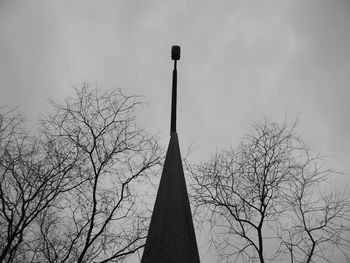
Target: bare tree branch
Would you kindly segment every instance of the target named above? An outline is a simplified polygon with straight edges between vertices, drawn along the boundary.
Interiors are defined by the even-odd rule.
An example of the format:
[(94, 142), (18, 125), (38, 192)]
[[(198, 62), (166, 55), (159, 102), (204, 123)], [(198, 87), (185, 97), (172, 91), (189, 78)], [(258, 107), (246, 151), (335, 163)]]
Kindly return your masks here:
[[(321, 192), (317, 193), (315, 189), (324, 181), (331, 170), (320, 168), (321, 156), (311, 156), (309, 148), (296, 133), (296, 123), (289, 125), (285, 123), (281, 125), (266, 120), (263, 122), (254, 124), (253, 132), (247, 135), (237, 149), (224, 150), (214, 155), (210, 160), (199, 165), (187, 165), (188, 171), (193, 179), (192, 196), (197, 217), (202, 223), (208, 223), (212, 232), (212, 242), (216, 245), (222, 261), (233, 262), (270, 262), (274, 260), (279, 262), (288, 255), (290, 262), (320, 262), (331, 262), (327, 258), (335, 248), (345, 252), (349, 247), (349, 203), (344, 195), (339, 195), (335, 191), (325, 194)], [(265, 245), (268, 241), (269, 251), (265, 251)]]

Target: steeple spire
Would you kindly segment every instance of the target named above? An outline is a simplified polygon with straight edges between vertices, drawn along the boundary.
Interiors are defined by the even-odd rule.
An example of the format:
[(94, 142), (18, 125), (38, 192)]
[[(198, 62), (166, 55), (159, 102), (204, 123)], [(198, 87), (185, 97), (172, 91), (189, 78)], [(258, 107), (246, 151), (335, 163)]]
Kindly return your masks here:
[(178, 138), (176, 130), (176, 83), (177, 79), (176, 64), (180, 57), (180, 46), (172, 46), (172, 58), (174, 62), (172, 96), (171, 121), (170, 140), (163, 169), (156, 199), (146, 242), (142, 258), (140, 263), (200, 263), (197, 245), (190, 206), (186, 186), (182, 164)]
[(171, 57), (173, 61), (174, 59), (173, 79), (172, 80), (172, 95), (171, 114), (171, 126), (170, 133), (176, 132), (176, 119), (177, 95), (177, 67), (176, 69), (177, 64), (177, 60), (180, 60), (180, 46), (172, 46), (171, 53)]

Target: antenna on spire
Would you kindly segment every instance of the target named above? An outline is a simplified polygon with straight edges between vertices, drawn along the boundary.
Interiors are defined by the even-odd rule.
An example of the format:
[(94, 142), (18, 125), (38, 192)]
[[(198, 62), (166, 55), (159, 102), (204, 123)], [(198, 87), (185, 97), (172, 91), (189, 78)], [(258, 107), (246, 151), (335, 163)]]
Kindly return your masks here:
[(171, 114), (171, 121), (170, 136), (172, 133), (176, 133), (176, 118), (177, 90), (177, 67), (176, 69), (177, 64), (177, 60), (181, 59), (180, 58), (180, 50), (181, 50), (180, 46), (175, 46), (177, 45), (173, 46), (172, 45), (171, 54), (171, 59), (174, 60), (173, 78), (172, 81), (172, 95)]
[(200, 263), (196, 239), (186, 185), (179, 145), (178, 137), (176, 131), (176, 80), (177, 75), (176, 68), (176, 63), (180, 58), (180, 46), (172, 46), (171, 58), (174, 62), (172, 94), (171, 122), (170, 139), (156, 198), (144, 250), (142, 256), (141, 263), (172, 263), (183, 262)]

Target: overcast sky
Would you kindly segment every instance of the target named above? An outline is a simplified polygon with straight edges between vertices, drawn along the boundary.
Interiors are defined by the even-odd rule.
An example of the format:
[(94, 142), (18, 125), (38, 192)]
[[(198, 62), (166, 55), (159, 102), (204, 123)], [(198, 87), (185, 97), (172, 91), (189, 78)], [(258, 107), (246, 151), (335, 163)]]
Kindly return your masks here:
[[(79, 87), (84, 80), (96, 85), (101, 89), (122, 88), (130, 94), (144, 95), (149, 104), (139, 112), (139, 121), (150, 131), (159, 131), (165, 147), (169, 138), (170, 107), (172, 62), (170, 58), (171, 45), (178, 44), (182, 49), (181, 59), (178, 65), (178, 131), (183, 154), (192, 140), (199, 149), (195, 154), (200, 160), (216, 149), (237, 144), (242, 136), (249, 131), (252, 122), (267, 118), (278, 121), (288, 120), (292, 122), (299, 116), (299, 131), (314, 150), (330, 156), (329, 163), (346, 174), (331, 178), (339, 186), (349, 186), (350, 161), (350, 1), (311, 0), (307, 1), (202, 1), (134, 1), (130, 0), (96, 1), (56, 1), (40, 0), (26, 1), (0, 0), (0, 105), (20, 106), (28, 119), (33, 121), (48, 110), (47, 98), (61, 99), (70, 94), (72, 86)], [(202, 256), (202, 263), (207, 259)]]

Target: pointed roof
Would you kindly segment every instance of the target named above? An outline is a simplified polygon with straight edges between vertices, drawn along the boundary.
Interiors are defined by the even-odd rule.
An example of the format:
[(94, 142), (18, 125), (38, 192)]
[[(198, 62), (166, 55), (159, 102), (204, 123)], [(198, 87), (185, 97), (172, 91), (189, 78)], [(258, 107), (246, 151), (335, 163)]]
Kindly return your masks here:
[(141, 262), (146, 263), (195, 263), (200, 262), (189, 202), (182, 164), (177, 132), (172, 132), (167, 152), (164, 166), (153, 212), (147, 239)]

